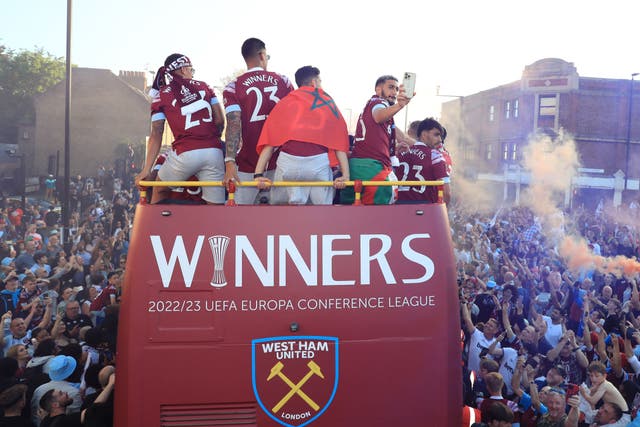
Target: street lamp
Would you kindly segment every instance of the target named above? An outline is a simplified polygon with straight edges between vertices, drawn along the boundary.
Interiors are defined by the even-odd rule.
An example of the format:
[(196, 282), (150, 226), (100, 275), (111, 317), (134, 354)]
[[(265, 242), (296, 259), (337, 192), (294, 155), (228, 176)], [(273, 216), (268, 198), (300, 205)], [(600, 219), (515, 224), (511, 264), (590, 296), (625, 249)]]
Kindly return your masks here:
[(628, 189), (629, 175), (629, 160), (631, 139), (632, 117), (633, 97), (634, 79), (639, 73), (632, 73), (630, 82), (629, 87), (629, 103), (628, 112), (627, 135), (626, 147), (625, 166), (625, 189)]
[(66, 247), (70, 249), (71, 237), (69, 233), (71, 212), (70, 205), (70, 133), (71, 81), (72, 76), (71, 57), (72, 11), (72, 0), (67, 0), (66, 56), (65, 60), (66, 64), (65, 111), (64, 151), (64, 189), (61, 209), (63, 230), (61, 242)]

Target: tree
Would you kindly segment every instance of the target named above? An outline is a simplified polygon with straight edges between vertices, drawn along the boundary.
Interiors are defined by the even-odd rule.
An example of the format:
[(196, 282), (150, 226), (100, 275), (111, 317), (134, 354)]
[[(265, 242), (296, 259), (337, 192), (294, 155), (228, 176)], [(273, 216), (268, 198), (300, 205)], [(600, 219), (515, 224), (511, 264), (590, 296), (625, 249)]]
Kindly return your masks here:
[(18, 126), (22, 124), (31, 124), (35, 121), (34, 100), (35, 96), (44, 92), (51, 87), (64, 79), (65, 75), (65, 63), (63, 59), (52, 55), (40, 48), (30, 51), (25, 50), (15, 51), (0, 44), (0, 142), (15, 143)]

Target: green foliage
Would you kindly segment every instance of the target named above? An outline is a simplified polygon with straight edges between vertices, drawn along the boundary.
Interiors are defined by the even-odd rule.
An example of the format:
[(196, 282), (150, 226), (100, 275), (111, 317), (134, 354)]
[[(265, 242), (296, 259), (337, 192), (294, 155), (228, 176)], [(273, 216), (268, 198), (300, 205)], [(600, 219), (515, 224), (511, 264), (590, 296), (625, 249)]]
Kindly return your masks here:
[(34, 120), (34, 97), (63, 80), (65, 76), (65, 63), (63, 59), (52, 55), (40, 48), (30, 51), (25, 50), (15, 51), (0, 44), (0, 141), (14, 143), (18, 124), (32, 124)]
[(0, 85), (6, 93), (19, 98), (30, 98), (45, 91), (52, 86), (63, 80), (65, 76), (65, 63), (63, 58), (53, 56), (41, 48), (31, 51), (22, 50), (17, 52), (12, 50), (6, 50), (3, 45), (0, 49), (0, 54), (2, 58), (0, 62)]

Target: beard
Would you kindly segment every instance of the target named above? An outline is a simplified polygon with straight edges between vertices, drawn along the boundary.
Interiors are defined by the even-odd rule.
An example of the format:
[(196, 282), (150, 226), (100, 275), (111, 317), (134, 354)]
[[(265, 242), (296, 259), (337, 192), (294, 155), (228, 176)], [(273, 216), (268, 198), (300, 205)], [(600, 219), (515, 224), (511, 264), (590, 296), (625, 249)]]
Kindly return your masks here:
[(69, 406), (73, 403), (73, 399), (69, 396), (68, 395), (65, 397), (61, 397), (58, 402), (60, 405), (61, 406), (65, 408)]
[(390, 106), (395, 104), (396, 102), (397, 97), (393, 97), (393, 96), (386, 93), (385, 94), (385, 90), (383, 89), (380, 94), (379, 97), (383, 99), (388, 102)]

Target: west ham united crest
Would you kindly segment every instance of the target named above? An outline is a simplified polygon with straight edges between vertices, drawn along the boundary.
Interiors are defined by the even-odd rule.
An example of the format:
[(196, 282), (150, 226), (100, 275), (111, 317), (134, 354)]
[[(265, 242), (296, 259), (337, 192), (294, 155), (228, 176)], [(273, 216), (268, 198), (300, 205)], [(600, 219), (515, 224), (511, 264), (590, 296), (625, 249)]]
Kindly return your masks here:
[(318, 418), (330, 405), (337, 390), (339, 366), (338, 353), (338, 339), (334, 337), (314, 336), (298, 336), (292, 337), (283, 336), (257, 339), (252, 341), (252, 379), (255, 396), (262, 409), (273, 419), (284, 426), (295, 427), (308, 425)]

